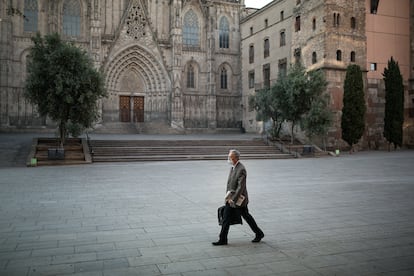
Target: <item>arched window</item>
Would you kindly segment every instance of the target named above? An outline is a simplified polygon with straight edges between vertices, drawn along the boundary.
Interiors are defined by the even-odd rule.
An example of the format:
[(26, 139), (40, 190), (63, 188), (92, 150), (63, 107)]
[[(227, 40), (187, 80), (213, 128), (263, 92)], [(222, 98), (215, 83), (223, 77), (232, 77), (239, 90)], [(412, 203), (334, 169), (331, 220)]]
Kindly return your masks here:
[(351, 17), (351, 27), (352, 29), (356, 29), (356, 18), (355, 17)]
[(188, 67), (187, 72), (187, 88), (195, 88), (195, 76), (194, 69), (193, 65), (190, 64)]
[(270, 54), (270, 43), (268, 38), (267, 37), (264, 41), (264, 58), (268, 57)]
[(286, 35), (285, 30), (282, 30), (280, 33), (280, 45), (281, 47), (286, 45)]
[(313, 18), (312, 23), (312, 29), (315, 30), (316, 30), (316, 18)]
[(222, 67), (221, 71), (220, 80), (220, 85), (221, 89), (227, 89), (228, 87), (228, 83), (227, 72), (226, 68)]
[(296, 17), (295, 22), (295, 32), (297, 32), (301, 30), (301, 20), (300, 15)]
[(24, 18), (24, 32), (35, 32), (37, 31), (38, 23), (38, 5), (37, 0), (25, 0), (24, 5), (24, 13), (25, 17)]
[(336, 60), (338, 61), (342, 61), (342, 54), (341, 50), (337, 50), (336, 55)]
[(63, 34), (69, 36), (80, 36), (81, 16), (80, 4), (78, 0), (65, 0), (63, 6)]
[(340, 23), (340, 14), (338, 13), (334, 13), (333, 22), (333, 26), (335, 27), (339, 27)]
[(220, 20), (219, 29), (219, 48), (229, 48), (229, 33), (230, 29), (229, 27), (229, 23), (226, 17), (223, 16)]
[(199, 27), (198, 18), (196, 14), (193, 10), (189, 10), (185, 15), (184, 17), (183, 32), (183, 42), (185, 46), (195, 47), (199, 46)]
[(351, 51), (350, 57), (350, 61), (353, 62), (355, 62), (356, 58), (355, 55), (356, 55), (354, 51)]
[(317, 54), (318, 53), (314, 52), (312, 54), (312, 64), (318, 63), (317, 62)]
[(254, 45), (250, 45), (249, 48), (249, 63), (254, 63)]

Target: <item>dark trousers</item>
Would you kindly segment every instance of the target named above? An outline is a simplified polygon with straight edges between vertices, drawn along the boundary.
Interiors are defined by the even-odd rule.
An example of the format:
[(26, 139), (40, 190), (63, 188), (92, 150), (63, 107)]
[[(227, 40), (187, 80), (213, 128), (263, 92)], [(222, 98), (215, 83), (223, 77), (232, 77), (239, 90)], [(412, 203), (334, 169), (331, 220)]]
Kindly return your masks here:
[[(231, 218), (235, 211), (234, 208), (230, 207), (227, 203), (226, 206), (224, 210), (222, 228), (219, 237), (220, 241), (227, 242), (227, 238), (230, 227)], [(258, 227), (253, 217), (249, 212), (247, 206), (246, 207), (242, 207), (238, 208), (240, 211), (243, 218), (248, 224), (252, 230), (256, 235), (260, 235), (263, 234), (262, 230)]]

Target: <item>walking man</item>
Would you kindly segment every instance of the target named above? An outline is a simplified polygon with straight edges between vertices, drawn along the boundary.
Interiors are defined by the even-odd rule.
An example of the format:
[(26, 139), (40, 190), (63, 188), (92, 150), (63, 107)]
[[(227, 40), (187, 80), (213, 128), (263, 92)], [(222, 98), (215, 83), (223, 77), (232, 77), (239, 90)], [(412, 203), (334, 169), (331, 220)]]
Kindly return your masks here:
[(230, 171), (227, 183), (227, 189), (225, 199), (225, 207), (223, 217), (222, 228), (217, 242), (211, 243), (216, 246), (223, 245), (227, 245), (228, 241), (227, 237), (230, 228), (231, 218), (238, 210), (240, 214), (250, 227), (255, 234), (255, 238), (251, 241), (255, 243), (260, 242), (264, 235), (263, 231), (258, 227), (253, 217), (248, 210), (248, 194), (246, 186), (246, 181), (247, 173), (243, 164), (239, 161), (240, 157), (240, 152), (234, 149), (229, 151), (228, 160), (232, 167)]

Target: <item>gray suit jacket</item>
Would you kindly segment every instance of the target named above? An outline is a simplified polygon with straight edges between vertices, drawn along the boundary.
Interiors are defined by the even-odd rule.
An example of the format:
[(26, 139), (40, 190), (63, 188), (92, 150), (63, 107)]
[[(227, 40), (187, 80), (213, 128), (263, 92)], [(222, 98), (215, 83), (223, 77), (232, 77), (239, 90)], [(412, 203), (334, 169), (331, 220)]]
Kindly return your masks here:
[(248, 203), (248, 195), (246, 185), (247, 172), (243, 164), (239, 162), (238, 162), (235, 167), (235, 168), (230, 169), (230, 171), (227, 183), (227, 192), (228, 192), (232, 193), (230, 195), (233, 201), (236, 202), (240, 195), (246, 196), (241, 206), (242, 207), (246, 207)]

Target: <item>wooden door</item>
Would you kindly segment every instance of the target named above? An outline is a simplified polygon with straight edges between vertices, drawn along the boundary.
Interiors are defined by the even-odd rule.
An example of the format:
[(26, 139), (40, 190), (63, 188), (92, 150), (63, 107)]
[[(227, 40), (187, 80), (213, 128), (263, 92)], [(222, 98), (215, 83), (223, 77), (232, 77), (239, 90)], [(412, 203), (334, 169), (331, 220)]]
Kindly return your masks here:
[(144, 97), (142, 96), (138, 96), (134, 97), (133, 107), (134, 115), (134, 122), (144, 122)]
[(130, 100), (130, 96), (120, 96), (119, 103), (120, 103), (119, 107), (120, 113), (120, 121), (123, 122), (131, 122), (131, 115)]

